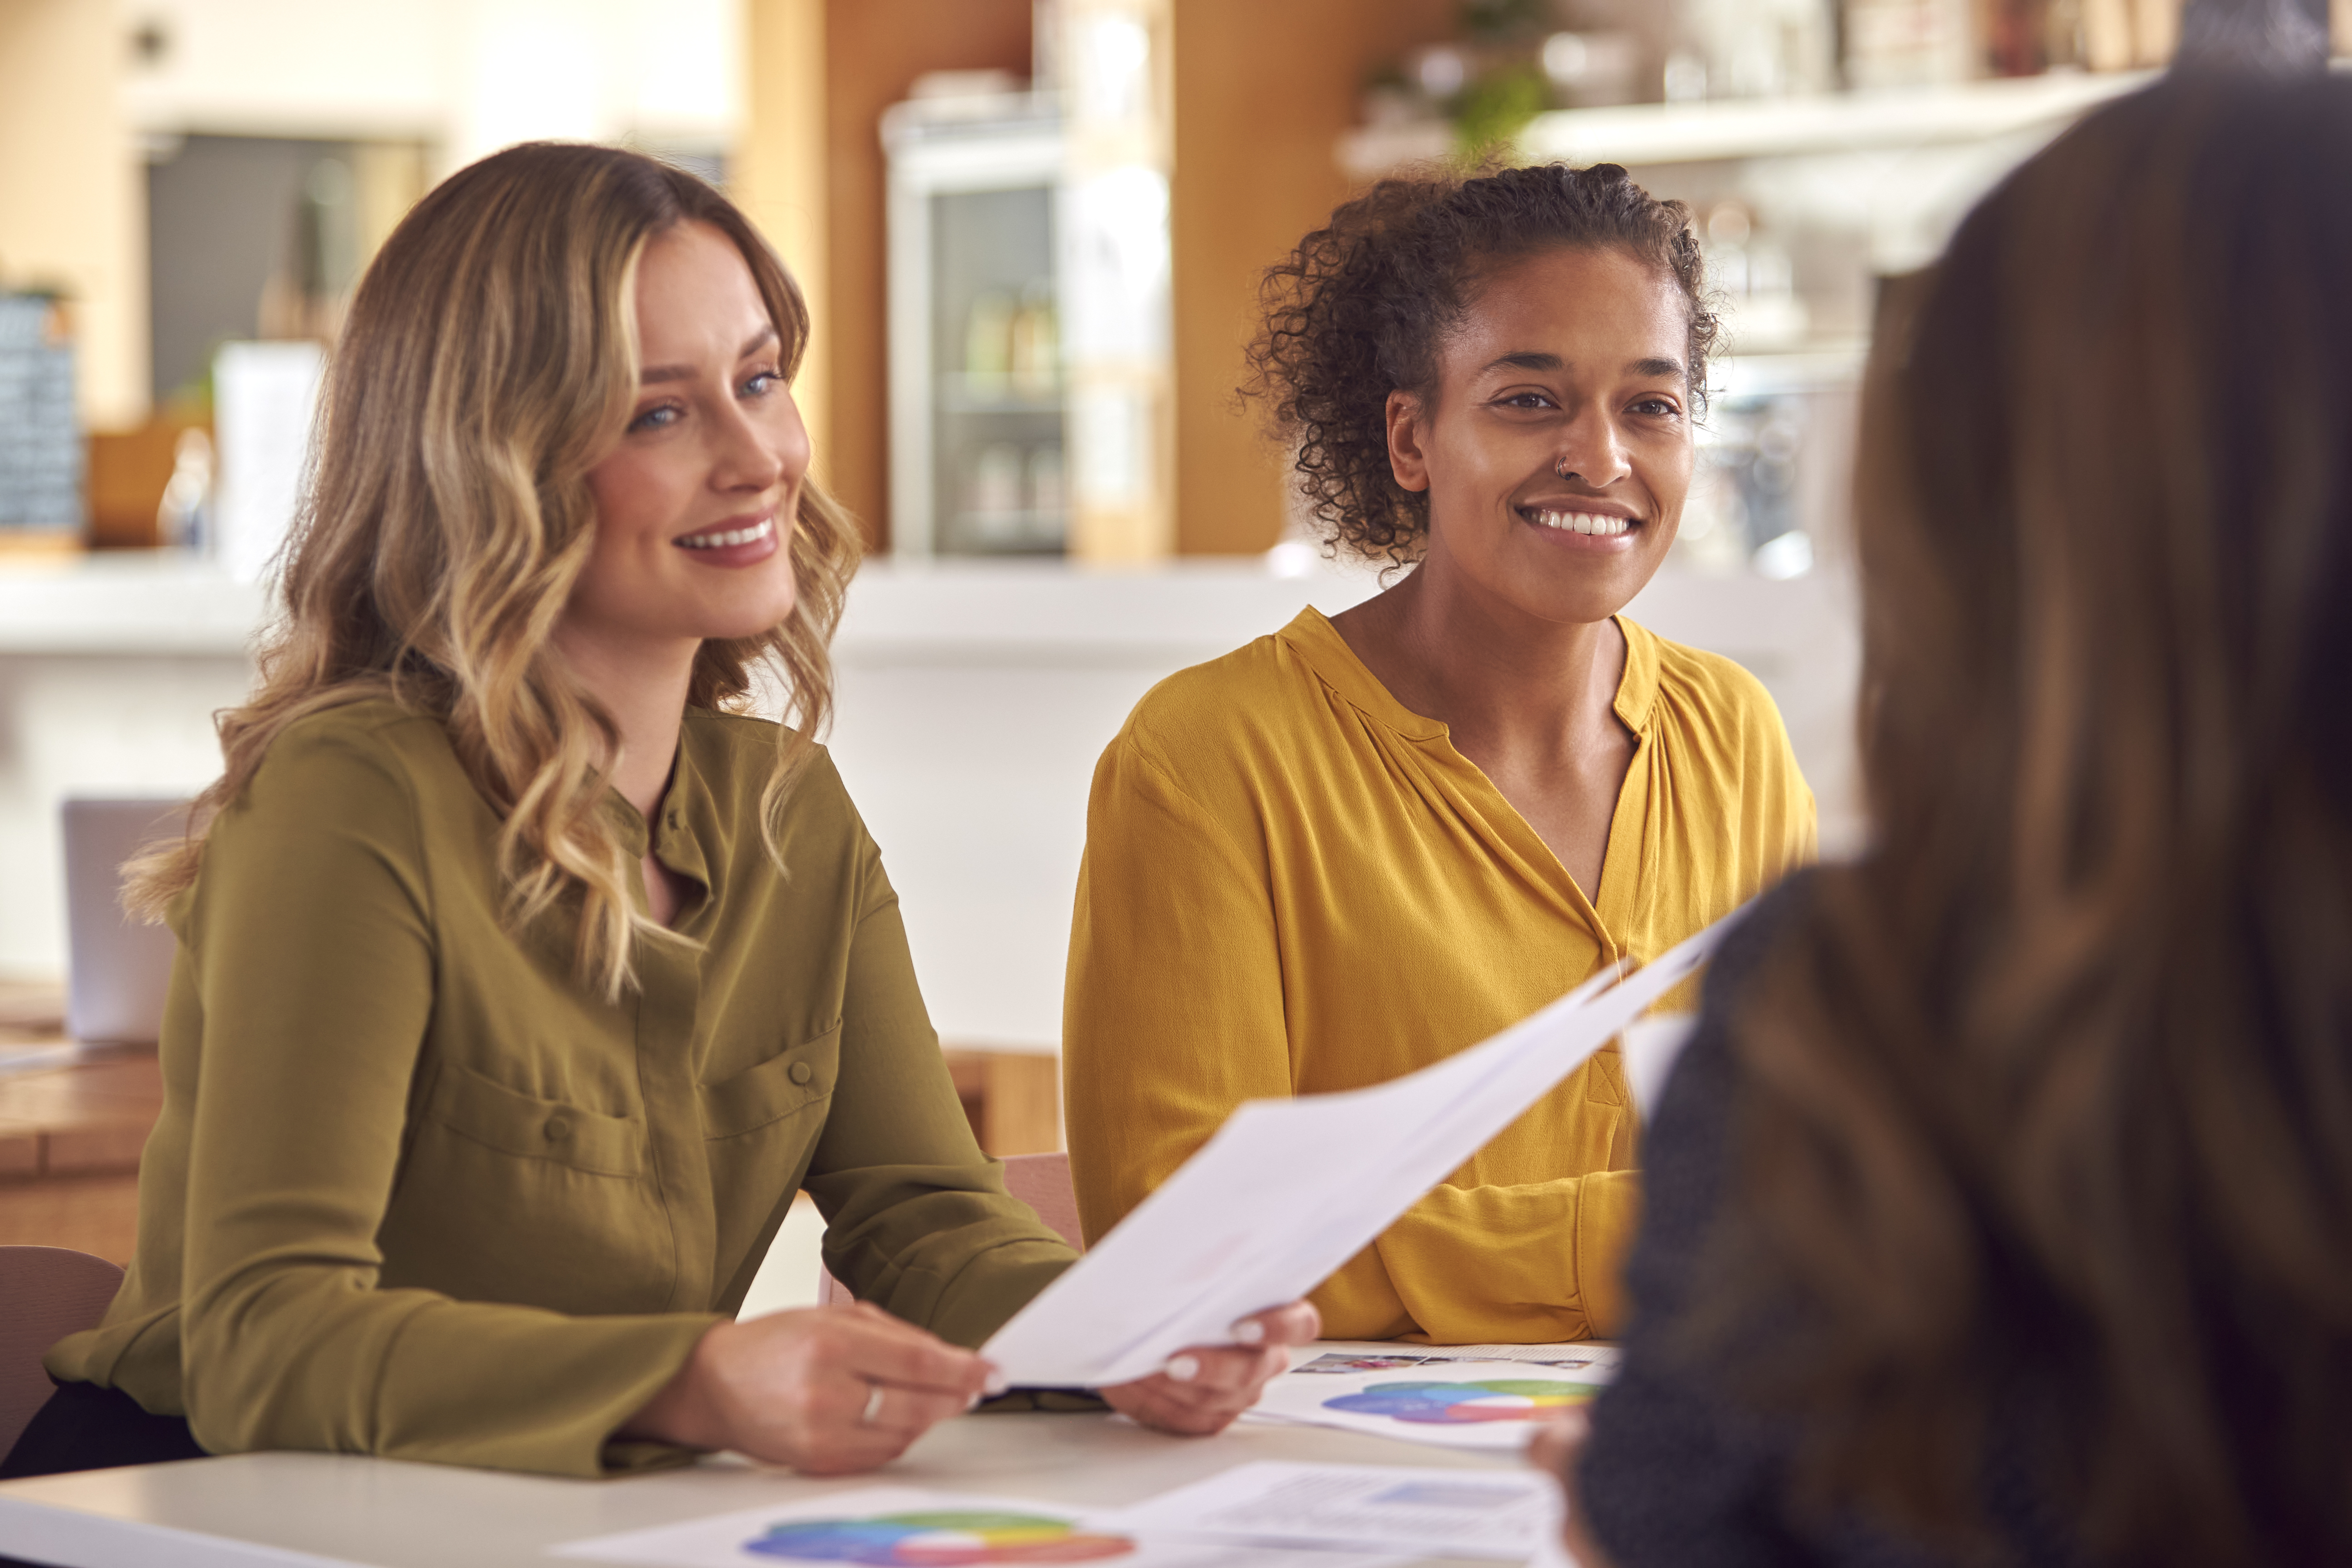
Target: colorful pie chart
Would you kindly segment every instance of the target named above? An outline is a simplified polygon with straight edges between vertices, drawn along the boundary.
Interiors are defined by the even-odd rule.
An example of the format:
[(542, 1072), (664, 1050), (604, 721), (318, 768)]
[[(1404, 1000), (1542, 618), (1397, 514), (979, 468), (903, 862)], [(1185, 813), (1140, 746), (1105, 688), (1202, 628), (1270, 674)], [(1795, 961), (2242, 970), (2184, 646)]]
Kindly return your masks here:
[(1325, 1408), (1359, 1415), (1378, 1415), (1418, 1425), (1450, 1425), (1533, 1420), (1552, 1409), (1587, 1403), (1598, 1391), (1598, 1385), (1561, 1381), (1528, 1379), (1474, 1382), (1404, 1381), (1372, 1384), (1360, 1392), (1323, 1401)]
[(961, 1510), (889, 1514), (864, 1518), (780, 1523), (743, 1547), (754, 1555), (798, 1561), (882, 1565), (886, 1568), (961, 1568), (969, 1564), (1075, 1563), (1104, 1561), (1132, 1553), (1134, 1542), (1122, 1536), (1082, 1532), (1063, 1520), (1010, 1512)]

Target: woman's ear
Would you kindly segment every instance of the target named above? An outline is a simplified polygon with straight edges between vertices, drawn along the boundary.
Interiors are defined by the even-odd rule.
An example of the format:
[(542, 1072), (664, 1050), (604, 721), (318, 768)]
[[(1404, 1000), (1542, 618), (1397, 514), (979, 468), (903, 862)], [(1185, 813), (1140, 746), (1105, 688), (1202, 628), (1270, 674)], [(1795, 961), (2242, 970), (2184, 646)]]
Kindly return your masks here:
[(1427, 463), (1423, 448), (1423, 432), (1422, 399), (1412, 393), (1392, 389), (1386, 401), (1385, 415), (1389, 453), (1393, 478), (1407, 491), (1423, 491), (1431, 487)]

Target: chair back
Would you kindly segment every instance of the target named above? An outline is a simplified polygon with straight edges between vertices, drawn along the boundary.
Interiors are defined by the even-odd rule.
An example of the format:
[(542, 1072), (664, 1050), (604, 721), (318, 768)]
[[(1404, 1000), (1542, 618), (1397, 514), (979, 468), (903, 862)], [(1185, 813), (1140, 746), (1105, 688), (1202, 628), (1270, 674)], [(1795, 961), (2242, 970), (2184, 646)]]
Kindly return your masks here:
[(1008, 1156), (1003, 1162), (1005, 1185), (1010, 1194), (1031, 1207), (1044, 1223), (1081, 1253), (1086, 1247), (1066, 1152)]
[(121, 1288), (125, 1270), (99, 1258), (70, 1249), (34, 1246), (0, 1246), (0, 1456), (5, 1456), (53, 1390), (40, 1360), (62, 1337), (98, 1325)]
[[(1066, 1152), (1008, 1156), (1003, 1161), (1004, 1183), (1010, 1195), (1032, 1207), (1041, 1220), (1071, 1246), (1083, 1253), (1085, 1245)], [(821, 1304), (848, 1304), (856, 1300), (850, 1291), (821, 1267), (818, 1300)]]

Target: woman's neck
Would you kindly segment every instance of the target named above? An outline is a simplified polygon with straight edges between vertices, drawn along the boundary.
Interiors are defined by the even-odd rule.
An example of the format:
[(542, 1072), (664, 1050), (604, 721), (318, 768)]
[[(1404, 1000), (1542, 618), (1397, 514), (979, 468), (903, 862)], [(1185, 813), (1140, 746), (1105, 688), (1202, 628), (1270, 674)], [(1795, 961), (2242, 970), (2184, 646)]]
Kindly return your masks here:
[(560, 627), (553, 639), (586, 690), (600, 703), (619, 729), (620, 752), (613, 775), (613, 787), (651, 824), (658, 809), (675, 763), (698, 643), (628, 644)]
[(1532, 616), (1487, 592), (1434, 549), (1406, 582), (1337, 618), (1335, 626), (1371, 672), (1405, 708), (1447, 725), (1454, 748), (1478, 768), (1548, 847), (1596, 909), (1618, 802), (1635, 748), (1633, 734), (1614, 714), (1614, 700), (1627, 658), (1625, 637), (1612, 618), (1592, 623), (1559, 623)]
[(1440, 554), (1433, 554), (1395, 587), (1336, 618), (1335, 626), (1373, 675), (1410, 710), (1447, 724), (1457, 748), (1471, 755), (1520, 758), (1535, 764), (1615, 740), (1622, 730), (1612, 709), (1627, 656), (1624, 637), (1613, 620), (1560, 623), (1532, 616), (1481, 588)]

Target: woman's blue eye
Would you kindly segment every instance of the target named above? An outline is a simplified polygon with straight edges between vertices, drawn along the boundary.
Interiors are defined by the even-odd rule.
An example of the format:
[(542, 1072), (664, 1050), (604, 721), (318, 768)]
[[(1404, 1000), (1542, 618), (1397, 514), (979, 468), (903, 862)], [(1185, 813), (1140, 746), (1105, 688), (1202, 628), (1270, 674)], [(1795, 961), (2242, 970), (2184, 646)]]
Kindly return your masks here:
[(782, 383), (782, 376), (774, 370), (762, 370), (756, 373), (742, 384), (743, 395), (755, 396), (766, 395)]
[(628, 427), (631, 432), (665, 428), (675, 421), (681, 412), (674, 406), (666, 405), (646, 410), (632, 420)]

